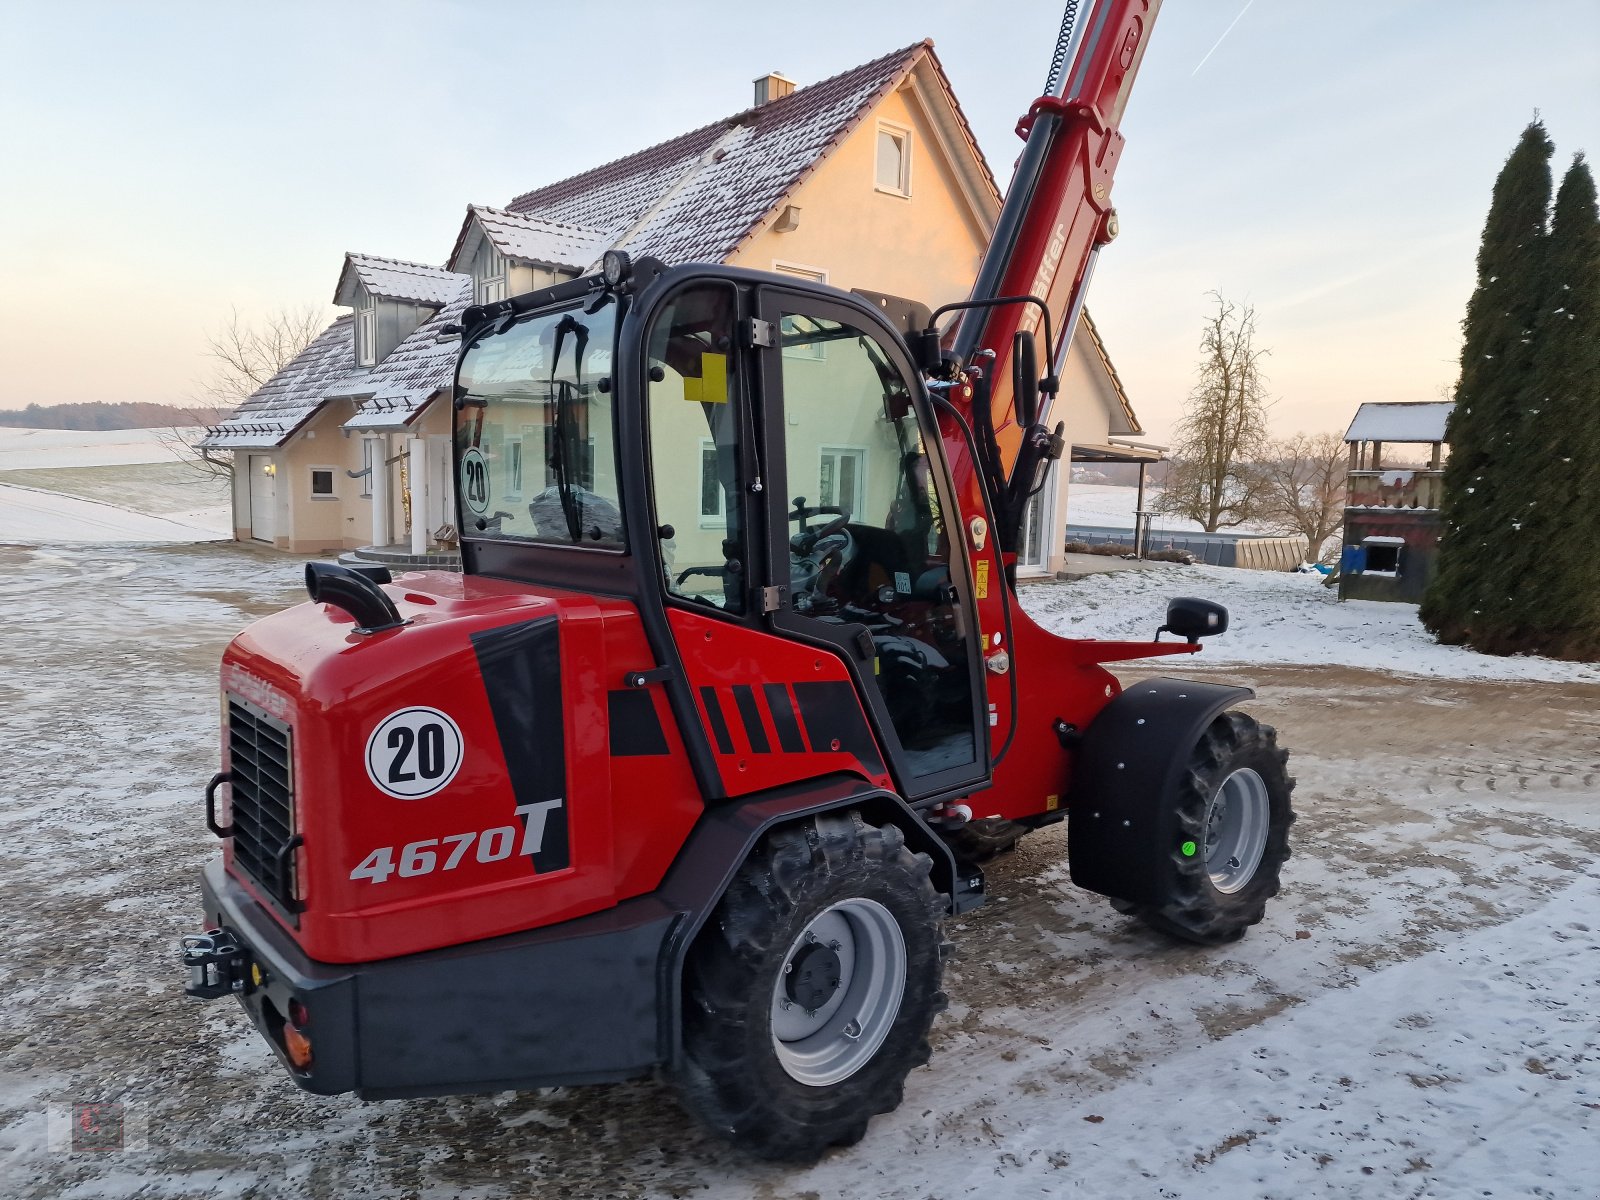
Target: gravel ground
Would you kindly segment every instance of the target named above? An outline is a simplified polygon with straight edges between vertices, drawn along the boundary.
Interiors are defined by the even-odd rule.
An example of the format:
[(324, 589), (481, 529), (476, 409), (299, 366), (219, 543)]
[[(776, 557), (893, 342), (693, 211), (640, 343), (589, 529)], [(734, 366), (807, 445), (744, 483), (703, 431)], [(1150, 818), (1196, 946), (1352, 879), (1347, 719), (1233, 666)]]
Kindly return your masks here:
[[(173, 947), (196, 918), (194, 873), (216, 850), (200, 821), (200, 788), (216, 762), (215, 662), (227, 638), (251, 618), (296, 598), (299, 562), (239, 546), (0, 551), (0, 720), (9, 750), (0, 789), (1, 875), (0, 1192), (9, 1197), (636, 1196), (795, 1197), (1117, 1196), (1592, 1197), (1596, 1155), (1600, 897), (1600, 685), (1402, 678), (1379, 671), (1303, 666), (1184, 663), (1197, 676), (1255, 681), (1258, 712), (1292, 749), (1300, 816), (1284, 896), (1243, 943), (1211, 951), (1170, 946), (1067, 882), (1060, 830), (1034, 835), (991, 870), (992, 903), (956, 923), (950, 1013), (937, 1024), (933, 1064), (911, 1075), (903, 1108), (874, 1122), (866, 1141), (801, 1171), (753, 1164), (687, 1126), (667, 1090), (650, 1081), (599, 1088), (371, 1104), (302, 1094), (280, 1071), (236, 1007), (184, 999)], [(116, 1099), (148, 1123), (146, 1150), (66, 1155), (46, 1148), (49, 1106)], [(1064, 613), (1078, 584), (1049, 598)]]

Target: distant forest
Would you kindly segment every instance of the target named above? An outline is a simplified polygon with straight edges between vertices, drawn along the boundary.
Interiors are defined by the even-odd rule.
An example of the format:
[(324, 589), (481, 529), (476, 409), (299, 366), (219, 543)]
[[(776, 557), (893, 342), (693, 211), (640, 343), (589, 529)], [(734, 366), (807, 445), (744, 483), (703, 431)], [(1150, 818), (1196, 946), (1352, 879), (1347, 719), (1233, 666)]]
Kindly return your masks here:
[(182, 408), (146, 402), (109, 403), (96, 402), (63, 404), (47, 407), (32, 403), (22, 410), (0, 410), (0, 426), (46, 429), (85, 430), (110, 430), (144, 428), (167, 428), (214, 424), (224, 416), (227, 410), (200, 408)]

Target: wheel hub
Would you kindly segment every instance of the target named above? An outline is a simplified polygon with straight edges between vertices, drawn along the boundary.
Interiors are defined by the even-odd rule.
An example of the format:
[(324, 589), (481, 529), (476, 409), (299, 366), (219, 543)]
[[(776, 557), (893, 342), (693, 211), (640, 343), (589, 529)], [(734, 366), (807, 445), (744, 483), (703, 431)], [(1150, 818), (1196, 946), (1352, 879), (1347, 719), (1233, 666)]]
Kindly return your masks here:
[(818, 913), (791, 943), (773, 986), (770, 1016), (773, 1051), (786, 1074), (801, 1083), (821, 1088), (848, 1078), (870, 1061), (894, 1025), (906, 984), (907, 954), (904, 935), (894, 916), (881, 903), (862, 897), (851, 897)]
[(789, 999), (806, 1010), (816, 1010), (824, 1006), (838, 988), (841, 980), (841, 961), (838, 953), (830, 946), (820, 942), (812, 942), (803, 947), (788, 964), (785, 986)]
[(1206, 815), (1205, 862), (1213, 886), (1221, 893), (1232, 894), (1246, 887), (1254, 876), (1263, 856), (1270, 827), (1270, 803), (1266, 786), (1259, 773), (1250, 768), (1239, 768), (1225, 779), (1212, 798)]

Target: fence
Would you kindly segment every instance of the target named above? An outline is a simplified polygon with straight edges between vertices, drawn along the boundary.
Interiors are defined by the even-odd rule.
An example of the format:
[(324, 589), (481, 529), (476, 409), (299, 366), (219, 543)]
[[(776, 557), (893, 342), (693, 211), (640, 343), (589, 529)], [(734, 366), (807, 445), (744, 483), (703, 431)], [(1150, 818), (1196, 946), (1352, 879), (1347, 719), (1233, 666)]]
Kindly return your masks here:
[[(1146, 535), (1145, 550), (1175, 549), (1190, 552), (1199, 561), (1211, 565), (1266, 570), (1291, 571), (1303, 561), (1308, 550), (1303, 536), (1272, 537), (1243, 534), (1170, 532), (1151, 530)], [(1113, 543), (1133, 545), (1133, 530), (1112, 527), (1069, 525), (1066, 530), (1066, 540), (1084, 542), (1091, 545)]]

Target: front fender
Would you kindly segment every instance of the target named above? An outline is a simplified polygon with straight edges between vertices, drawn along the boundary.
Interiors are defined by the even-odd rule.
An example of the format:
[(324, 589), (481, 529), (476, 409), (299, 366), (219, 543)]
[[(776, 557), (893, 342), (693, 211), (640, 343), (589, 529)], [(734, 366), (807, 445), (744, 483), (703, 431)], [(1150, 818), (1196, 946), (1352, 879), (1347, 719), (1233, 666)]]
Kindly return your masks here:
[(1082, 738), (1068, 800), (1068, 847), (1071, 878), (1080, 887), (1137, 904), (1161, 904), (1168, 898), (1164, 883), (1180, 838), (1173, 801), (1178, 780), (1200, 735), (1222, 711), (1255, 695), (1252, 689), (1160, 677), (1133, 683), (1101, 711)]

